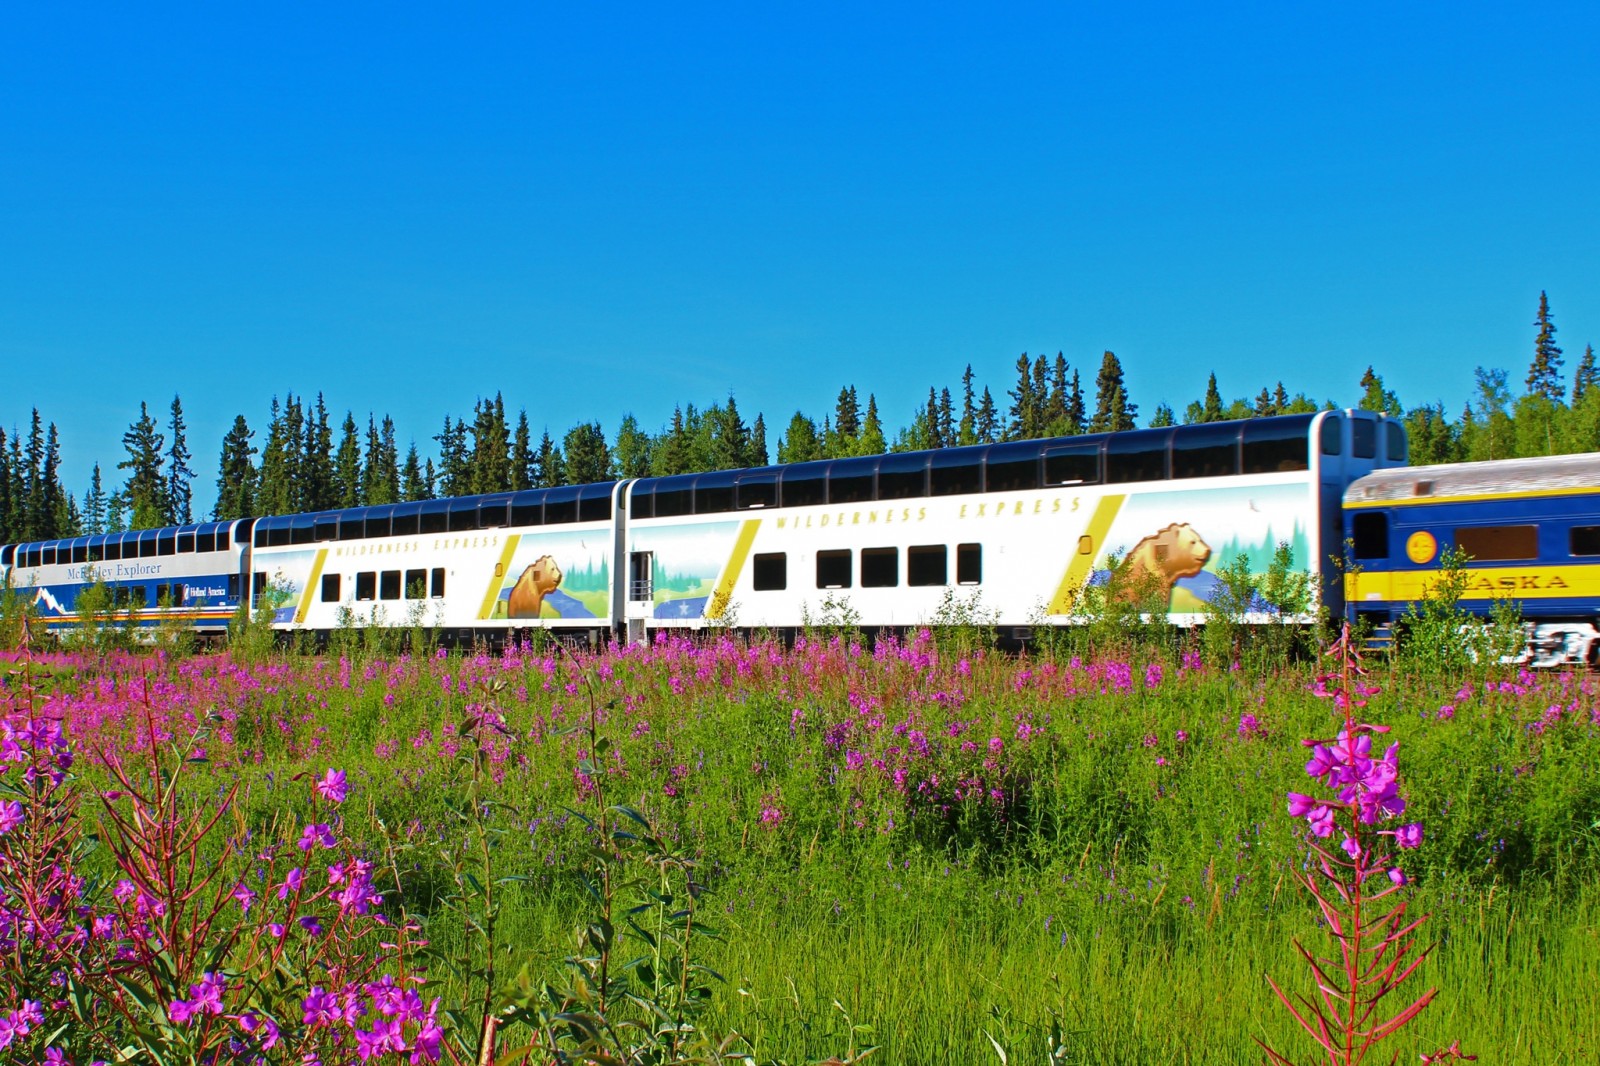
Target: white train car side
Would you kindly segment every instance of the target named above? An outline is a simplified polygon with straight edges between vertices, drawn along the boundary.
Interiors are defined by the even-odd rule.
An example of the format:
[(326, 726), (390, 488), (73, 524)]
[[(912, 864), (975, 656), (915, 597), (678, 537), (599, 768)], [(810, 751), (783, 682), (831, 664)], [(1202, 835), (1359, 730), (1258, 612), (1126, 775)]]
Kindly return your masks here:
[(1334, 412), (939, 450), (640, 480), (629, 485), (625, 534), (629, 576), (625, 621), (630, 639), (641, 639), (652, 629), (730, 625), (785, 629), (833, 615), (870, 627), (906, 627), (935, 621), (954, 599), (1005, 626), (1070, 623), (1077, 613), (1083, 588), (1107, 580), (1113, 559), (1125, 560), (1153, 581), (1177, 624), (1202, 622), (1221, 567), (1243, 554), (1257, 573), (1265, 572), (1279, 543), (1291, 545), (1294, 569), (1318, 576), (1318, 595), (1338, 610), (1341, 590), (1329, 556), (1340, 553), (1339, 499), (1346, 484), (1373, 469), (1406, 462), (1404, 426), (1369, 411)]

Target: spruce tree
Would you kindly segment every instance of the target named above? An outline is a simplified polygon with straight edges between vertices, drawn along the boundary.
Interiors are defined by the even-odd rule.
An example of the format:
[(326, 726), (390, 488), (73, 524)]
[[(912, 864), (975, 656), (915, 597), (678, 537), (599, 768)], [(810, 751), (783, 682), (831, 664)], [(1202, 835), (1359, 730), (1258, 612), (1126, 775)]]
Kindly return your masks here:
[(959, 445), (970, 445), (977, 442), (975, 397), (974, 392), (974, 372), (969, 362), (964, 371), (962, 377), (963, 400), (961, 417), (955, 436), (955, 443)]
[(1585, 351), (1575, 371), (1571, 406), (1576, 407), (1579, 403), (1600, 381), (1600, 369), (1597, 369), (1593, 346), (1590, 344), (1585, 346)]
[(1396, 417), (1400, 416), (1402, 412), (1400, 404), (1394, 392), (1385, 389), (1381, 376), (1377, 375), (1373, 367), (1369, 366), (1358, 384), (1364, 392), (1358, 405), (1359, 409), (1383, 413)]
[(651, 449), (651, 471), (654, 476), (666, 476), (689, 472), (689, 443), (685, 417), (681, 407), (675, 407), (670, 425), (657, 439)]
[(753, 467), (765, 466), (769, 464), (769, 453), (766, 437), (766, 429), (763, 416), (759, 411), (755, 420), (752, 424), (746, 460), (746, 465)]
[(337, 478), (336, 464), (329, 413), (323, 394), (319, 391), (315, 406), (308, 412), (302, 446), (299, 483), (297, 487), (298, 509), (305, 512), (329, 509), (342, 505), (343, 494)]
[(1064, 435), (1082, 435), (1087, 429), (1087, 413), (1078, 370), (1074, 369), (1066, 397), (1064, 414), (1065, 420)]
[(1006, 440), (1027, 439), (1037, 436), (1038, 418), (1040, 403), (1035, 388), (1035, 379), (1032, 362), (1025, 351), (1018, 358), (1016, 363), (1017, 381), (1015, 388), (1008, 394), (1013, 398), (1008, 413), (1008, 421), (1004, 432)]
[(1562, 349), (1556, 345), (1554, 338), (1556, 328), (1551, 320), (1547, 295), (1542, 290), (1535, 324), (1538, 328), (1535, 345), (1535, 350), (1526, 381), (1527, 393), (1541, 395), (1557, 404), (1562, 402), (1562, 388), (1560, 382), (1560, 370), (1562, 362)]
[(777, 455), (778, 464), (787, 464), (811, 461), (822, 458), (824, 453), (823, 444), (815, 422), (797, 410), (792, 417), (784, 436), (780, 439)]
[(1276, 413), (1272, 395), (1268, 388), (1263, 386), (1256, 399), (1252, 413), (1253, 417), (1267, 417)]
[(18, 508), (22, 518), (20, 540), (32, 541), (49, 538), (48, 524), (45, 520), (43, 477), (45, 442), (41, 416), (36, 406), (32, 411), (30, 429), (22, 456), (22, 473), (23, 493)]
[(102, 481), (98, 462), (90, 476), (90, 489), (83, 494), (83, 531), (91, 536), (106, 532), (106, 486)]
[(957, 441), (957, 428), (954, 416), (953, 405), (950, 390), (946, 387), (940, 389), (937, 421), (940, 437), (946, 446), (953, 446)]
[(712, 426), (711, 459), (708, 469), (732, 469), (748, 466), (749, 431), (738, 410), (734, 396), (730, 393), (726, 407), (717, 412)]
[(535, 487), (555, 487), (565, 483), (564, 461), (560, 449), (553, 444), (546, 427), (542, 434), (541, 441), (535, 456)]
[(525, 409), (519, 411), (519, 416), (512, 440), (510, 459), (511, 488), (516, 492), (533, 487), (532, 470), (534, 458), (530, 429)]
[(217, 497), (212, 516), (218, 520), (225, 520), (255, 517), (258, 513), (255, 508), (259, 474), (253, 460), (258, 451), (251, 442), (254, 435), (243, 414), (239, 414), (224, 439), (219, 462), (219, 473), (217, 483)]
[(271, 399), (268, 430), (260, 453), (261, 457), (256, 492), (252, 504), (253, 515), (229, 516), (221, 513), (218, 517), (246, 517), (290, 513), (293, 509), (287, 505), (292, 494), (289, 481), (290, 473), (287, 458), (286, 428), (282, 407), (276, 396)]
[(467, 495), (470, 478), (469, 458), (466, 443), (467, 429), (464, 420), (454, 421), (451, 416), (446, 415), (443, 431), (433, 438), (439, 445), (438, 479), (436, 489), (441, 498)]
[(1150, 428), (1161, 428), (1170, 427), (1176, 424), (1175, 416), (1172, 408), (1164, 402), (1159, 403), (1149, 424)]
[(470, 456), (471, 473), (470, 492), (485, 493), (506, 491), (512, 487), (509, 428), (505, 420), (503, 397), (497, 393), (493, 401), (485, 400), (475, 404), (475, 416), (471, 431), (473, 439)]
[(365, 503), (365, 484), (358, 427), (351, 412), (347, 410), (342, 426), (339, 446), (333, 461), (332, 472), (335, 506), (342, 508), (353, 508)]
[(874, 394), (869, 394), (867, 408), (856, 443), (856, 454), (864, 456), (882, 454), (888, 450)]
[(852, 441), (859, 434), (861, 426), (859, 403), (855, 387), (851, 385), (841, 389), (836, 405), (836, 410), (833, 425), (834, 431), (841, 439)]
[(1066, 427), (1069, 384), (1067, 374), (1069, 368), (1063, 353), (1058, 352), (1051, 369), (1050, 381), (1043, 416), (1043, 431), (1045, 435), (1054, 436), (1067, 435)]
[(163, 470), (164, 438), (149, 413), (147, 403), (140, 404), (140, 416), (123, 436), (123, 443), (128, 456), (117, 468), (129, 471), (122, 493), (129, 511), (129, 527), (134, 530), (158, 527), (164, 525), (170, 512), (166, 496), (167, 484)]
[(1202, 413), (1200, 421), (1206, 423), (1217, 422), (1225, 419), (1224, 405), (1217, 384), (1215, 372), (1211, 372), (1209, 376), (1206, 390), (1202, 403)]
[(939, 448), (949, 446), (951, 442), (943, 433), (939, 412), (938, 400), (935, 388), (930, 386), (926, 405), (916, 421), (918, 446), (922, 448)]
[(171, 435), (167, 455), (167, 480), (168, 522), (172, 524), (188, 524), (194, 521), (192, 505), (192, 480), (195, 472), (187, 465), (193, 457), (187, 445), (186, 428), (180, 397), (175, 394), (170, 410), (169, 431)]
[(427, 482), (427, 477), (421, 463), (415, 442), (409, 444), (407, 454), (400, 471), (401, 497), (404, 502), (420, 501), (431, 498), (431, 489)]
[(977, 439), (974, 443), (994, 443), (999, 440), (1001, 428), (995, 403), (989, 389), (985, 385), (974, 418), (974, 431)]
[(611, 467), (611, 457), (604, 433), (598, 422), (581, 422), (568, 431), (564, 438), (563, 445), (566, 483), (577, 485), (608, 481)]
[(1096, 410), (1089, 427), (1091, 432), (1114, 432), (1133, 428), (1138, 408), (1128, 400), (1125, 390), (1123, 371), (1119, 361), (1112, 351), (1105, 351), (1096, 380)]
[(41, 473), (41, 494), (40, 527), (45, 537), (60, 537), (74, 534), (76, 521), (72, 514), (72, 498), (65, 490), (60, 479), (60, 450), (57, 426), (52, 421), (47, 428), (44, 461)]
[(369, 424), (366, 437), (366, 452), (363, 465), (363, 489), (366, 501), (370, 505), (392, 504), (400, 500), (400, 475), (394, 426), (391, 417), (385, 416), (381, 428), (369, 414)]
[(0, 545), (20, 540), (20, 536), (14, 535), (12, 531), (13, 509), (12, 471), (9, 449), (9, 439), (3, 427), (0, 427)]
[(625, 479), (650, 476), (650, 451), (652, 442), (648, 434), (641, 430), (635, 417), (630, 413), (623, 416), (611, 452), (613, 464), (613, 474), (616, 478)]

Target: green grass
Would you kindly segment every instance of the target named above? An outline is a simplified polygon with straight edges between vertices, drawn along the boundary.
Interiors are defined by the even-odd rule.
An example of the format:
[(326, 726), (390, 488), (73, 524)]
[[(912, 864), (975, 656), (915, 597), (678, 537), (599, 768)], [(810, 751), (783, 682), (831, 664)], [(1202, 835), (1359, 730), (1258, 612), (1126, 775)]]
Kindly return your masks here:
[[(1060, 1063), (1260, 1063), (1255, 1037), (1314, 1061), (1264, 979), (1309, 992), (1290, 940), (1327, 944), (1291, 874), (1305, 860), (1299, 825), (1284, 813), (1283, 792), (1305, 786), (1300, 738), (1331, 733), (1333, 719), (1304, 671), (1247, 674), (1163, 667), (1159, 683), (1140, 661), (1090, 669), (990, 656), (939, 662), (909, 654), (879, 661), (838, 648), (786, 654), (725, 643), (589, 662), (615, 752), (607, 761), (609, 798), (634, 804), (701, 857), (705, 919), (718, 929), (702, 960), (724, 975), (710, 1023), (746, 1034), (762, 1056), (803, 1062), (846, 1050), (853, 1021), (884, 1063), (969, 1063), (1045, 1061), (1049, 1033), (1061, 1034)], [(1502, 692), (1393, 675), (1365, 712), (1401, 743), (1402, 783), (1428, 838), (1409, 860), (1415, 912), (1433, 911), (1425, 936), (1438, 944), (1416, 987), (1440, 986), (1439, 1001), (1391, 1044), (1403, 1061), (1459, 1037), (1484, 1062), (1541, 1064), (1600, 1060), (1600, 739), (1590, 678), (1505, 678)], [(583, 719), (589, 706), (564, 660), (521, 662), (445, 660), (389, 664), (271, 663), (247, 672), (207, 659), (168, 669), (151, 706), (176, 733), (214, 707), (224, 718), (190, 784), (203, 797), (238, 779), (245, 820), (258, 824), (304, 811), (298, 772), (338, 765), (351, 775), (348, 829), (378, 845), (378, 819), (410, 842), (398, 860), (404, 899), (446, 955), (469, 950), (458, 923), (436, 905), (448, 888), (465, 768), (447, 755), (454, 722), (485, 699), (476, 679), (504, 677), (499, 705), (515, 737), (495, 741), (496, 871), (528, 878), (505, 889), (500, 972), (554, 973), (588, 910), (575, 875), (588, 846), (570, 807), (593, 809), (575, 786), (580, 740), (554, 731)], [(52, 687), (83, 733), (127, 735), (92, 666), (59, 665)], [(437, 993), (458, 999), (471, 990), (445, 982)], [(1259, 733), (1240, 732), (1244, 713), (1259, 719)]]

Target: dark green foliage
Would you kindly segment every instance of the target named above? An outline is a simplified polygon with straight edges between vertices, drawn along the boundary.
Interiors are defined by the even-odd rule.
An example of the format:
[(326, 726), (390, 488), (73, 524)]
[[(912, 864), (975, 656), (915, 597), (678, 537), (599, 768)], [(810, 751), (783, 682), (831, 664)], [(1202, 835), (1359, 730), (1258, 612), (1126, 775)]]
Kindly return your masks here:
[(140, 403), (140, 416), (122, 437), (127, 456), (117, 467), (129, 472), (122, 494), (130, 512), (129, 529), (155, 528), (168, 523), (170, 511), (163, 457), (164, 440), (148, 410), (147, 404)]
[(611, 457), (604, 433), (598, 422), (579, 423), (568, 431), (564, 439), (565, 471), (564, 479), (566, 484), (583, 484), (604, 481), (610, 477)]
[(1134, 428), (1138, 407), (1128, 400), (1121, 363), (1112, 351), (1105, 351), (1096, 380), (1096, 411), (1089, 425), (1090, 432), (1115, 432)]
[(1529, 394), (1540, 395), (1556, 403), (1561, 403), (1563, 391), (1560, 380), (1560, 371), (1562, 363), (1562, 350), (1554, 341), (1556, 329), (1551, 319), (1547, 294), (1541, 291), (1537, 315), (1534, 323), (1538, 328), (1535, 343), (1535, 352), (1527, 375), (1526, 386)]

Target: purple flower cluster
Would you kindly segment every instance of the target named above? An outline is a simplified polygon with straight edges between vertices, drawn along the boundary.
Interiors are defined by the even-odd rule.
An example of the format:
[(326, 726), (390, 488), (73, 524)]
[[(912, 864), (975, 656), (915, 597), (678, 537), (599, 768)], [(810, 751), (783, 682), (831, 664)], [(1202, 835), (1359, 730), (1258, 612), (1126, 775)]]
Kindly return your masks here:
[[(1373, 757), (1373, 734), (1387, 732), (1387, 726), (1360, 725), (1342, 730), (1333, 741), (1306, 741), (1313, 753), (1305, 768), (1307, 774), (1335, 794), (1331, 800), (1296, 792), (1288, 793), (1288, 810), (1292, 817), (1305, 818), (1313, 836), (1324, 839), (1333, 835), (1343, 812), (1354, 816), (1340, 845), (1352, 860), (1359, 863), (1366, 857), (1355, 823), (1370, 827), (1403, 814), (1406, 802), (1398, 793), (1398, 742), (1389, 746), (1381, 757)], [(1423, 828), (1414, 822), (1382, 834), (1392, 836), (1402, 849), (1420, 846)], [(1397, 884), (1405, 883), (1405, 874), (1397, 867), (1390, 867), (1387, 874)]]
[(437, 1017), (440, 1001), (437, 997), (426, 1009), (415, 989), (405, 987), (388, 974), (375, 981), (328, 991), (315, 985), (302, 1002), (303, 1024), (312, 1032), (324, 1030), (347, 1030), (356, 1042), (356, 1053), (362, 1061), (387, 1054), (407, 1054), (411, 1064), (439, 1061), (443, 1036)]

